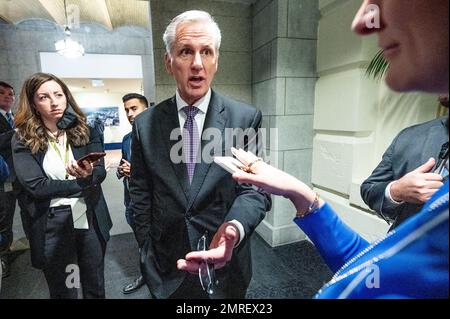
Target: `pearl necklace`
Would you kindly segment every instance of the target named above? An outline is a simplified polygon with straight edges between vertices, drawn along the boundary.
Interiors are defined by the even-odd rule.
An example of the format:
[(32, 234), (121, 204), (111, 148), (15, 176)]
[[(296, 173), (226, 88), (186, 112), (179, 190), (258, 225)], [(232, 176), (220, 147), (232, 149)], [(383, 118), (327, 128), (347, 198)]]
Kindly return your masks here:
[[(341, 267), (327, 284), (318, 291), (317, 295), (319, 295), (326, 289), (338, 282), (383, 259), (386, 259), (392, 256), (397, 252), (411, 243), (422, 235), (423, 233), (436, 226), (446, 219), (448, 219), (448, 212), (444, 212), (425, 224), (401, 241), (398, 244), (402, 247), (399, 249), (395, 246), (365, 262), (351, 269), (347, 272), (343, 273), (344, 270), (357, 260), (372, 250), (379, 244), (396, 234), (395, 230), (391, 231), (384, 237), (374, 242), (348, 261)], [(449, 193), (443, 195), (430, 204), (428, 211), (428, 214), (449, 202)], [(421, 234), (414, 236), (415, 232), (419, 232)]]

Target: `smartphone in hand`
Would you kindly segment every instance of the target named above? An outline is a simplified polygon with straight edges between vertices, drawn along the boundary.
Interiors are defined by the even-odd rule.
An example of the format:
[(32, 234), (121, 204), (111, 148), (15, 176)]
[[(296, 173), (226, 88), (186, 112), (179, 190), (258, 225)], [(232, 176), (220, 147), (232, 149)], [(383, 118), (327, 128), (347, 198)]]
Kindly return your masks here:
[(106, 153), (104, 152), (93, 152), (84, 156), (77, 160), (77, 164), (82, 167), (84, 167), (83, 162), (84, 161), (88, 161), (89, 163), (93, 163), (106, 156)]

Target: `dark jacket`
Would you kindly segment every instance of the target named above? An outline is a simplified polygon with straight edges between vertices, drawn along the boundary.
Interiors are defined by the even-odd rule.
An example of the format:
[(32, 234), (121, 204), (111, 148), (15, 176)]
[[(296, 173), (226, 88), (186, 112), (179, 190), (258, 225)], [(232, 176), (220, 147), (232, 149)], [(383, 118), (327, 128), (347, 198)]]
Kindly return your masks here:
[[(58, 225), (53, 224), (53, 217), (49, 212), (50, 200), (56, 198), (84, 197), (89, 213), (94, 213), (102, 236), (106, 243), (109, 239), (109, 230), (113, 226), (100, 184), (105, 179), (106, 175), (103, 158), (100, 164), (95, 167), (91, 176), (82, 179), (68, 180), (53, 180), (47, 177), (43, 169), (43, 164), (45, 153), (41, 152), (34, 154), (16, 134), (13, 138), (12, 142), (13, 156), (17, 177), (25, 190), (23, 197), (23, 204), (26, 208), (29, 227), (29, 231), (32, 265), (37, 268), (44, 268), (47, 262), (45, 254), (46, 245), (49, 239), (58, 234)], [(74, 158), (78, 159), (91, 152), (99, 152), (103, 151), (99, 134), (95, 129), (90, 128), (90, 140), (87, 145), (80, 147), (71, 146)]]
[[(7, 121), (4, 116), (0, 114), (0, 154), (9, 167), (10, 175), (7, 180), (10, 182), (15, 182), (15, 176), (13, 163), (11, 149), (11, 139), (15, 132), (14, 130)], [(0, 185), (0, 191), (2, 191), (4, 185)]]
[(10, 174), (9, 168), (6, 162), (0, 154), (0, 183), (3, 183)]
[[(220, 225), (234, 219), (242, 223), (245, 231), (245, 238), (234, 251), (231, 261), (223, 268), (215, 272), (220, 284), (212, 297), (225, 298), (231, 295), (233, 291), (246, 291), (252, 275), (250, 244), (250, 237), (271, 206), (270, 195), (245, 184), (239, 184), (233, 180), (230, 174), (215, 163), (197, 163), (192, 183), (190, 185), (185, 163), (173, 163), (170, 157), (171, 148), (182, 139), (170, 140), (171, 131), (180, 128), (175, 96), (142, 113), (134, 120), (132, 148), (132, 175), (130, 179), (130, 192), (133, 211), (135, 215), (136, 235), (140, 247), (143, 247), (141, 255), (141, 268), (150, 290), (157, 298), (167, 298), (180, 286), (187, 273), (176, 269), (176, 262), (190, 251), (197, 250), (198, 239), (208, 230), (209, 242)], [(205, 120), (204, 129), (215, 128), (221, 133), (221, 153), (215, 155), (225, 155), (225, 128), (253, 128), (257, 130), (261, 126), (262, 113), (251, 106), (230, 99), (213, 92)], [(212, 141), (202, 141), (201, 151)], [(245, 147), (234, 142), (230, 146)]]
[(397, 180), (427, 162), (430, 157), (434, 157), (437, 160), (444, 143), (448, 142), (448, 117), (442, 117), (437, 119), (406, 128), (397, 135), (389, 147), (383, 155), (382, 160), (368, 178), (361, 184), (361, 196), (366, 204), (388, 221), (393, 221), (392, 229), (394, 228), (411, 216), (420, 211), (423, 205), (419, 205), (410, 203), (404, 203), (400, 205), (396, 205), (385, 199), (385, 189), (390, 182)]
[[(132, 133), (130, 132), (123, 137), (122, 144), (121, 153), (122, 151), (122, 159), (124, 159), (129, 162), (131, 161), (131, 143)], [(124, 190), (124, 206), (128, 208), (130, 204), (130, 199), (128, 183), (128, 178), (123, 175), (121, 175), (117, 170), (117, 175), (118, 179), (123, 178)]]

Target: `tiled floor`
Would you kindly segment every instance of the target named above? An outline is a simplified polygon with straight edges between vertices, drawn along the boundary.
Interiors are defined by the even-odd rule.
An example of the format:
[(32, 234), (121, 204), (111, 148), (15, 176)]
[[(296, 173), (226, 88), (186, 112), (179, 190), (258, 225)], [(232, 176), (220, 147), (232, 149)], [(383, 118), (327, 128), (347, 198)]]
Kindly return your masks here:
[[(251, 299), (262, 298), (284, 299), (309, 298), (313, 297), (320, 287), (331, 278), (332, 273), (317, 253), (313, 245), (308, 240), (275, 248), (269, 247), (256, 233), (252, 239), (253, 277), (246, 297)], [(107, 298), (118, 299), (143, 299), (151, 297), (145, 286), (131, 295), (122, 295), (121, 288), (136, 277), (138, 273), (138, 260), (137, 245), (132, 234), (124, 234), (112, 237), (108, 245), (105, 263), (105, 282)], [(13, 260), (11, 274), (8, 278), (3, 279), (0, 295), (0, 299), (43, 299), (48, 298), (47, 286), (42, 272), (31, 267), (29, 253), (28, 251), (17, 252), (12, 256)]]

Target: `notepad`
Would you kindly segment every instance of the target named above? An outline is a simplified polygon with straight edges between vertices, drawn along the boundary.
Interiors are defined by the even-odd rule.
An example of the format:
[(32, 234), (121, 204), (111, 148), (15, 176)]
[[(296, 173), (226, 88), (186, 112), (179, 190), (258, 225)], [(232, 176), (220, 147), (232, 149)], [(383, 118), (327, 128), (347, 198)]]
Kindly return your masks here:
[(241, 162), (234, 158), (230, 156), (224, 156), (222, 157), (214, 157), (214, 162), (230, 173), (232, 174), (240, 170), (243, 170), (244, 165)]
[(232, 174), (240, 170), (248, 173), (252, 173), (251, 166), (258, 161), (262, 159), (253, 154), (253, 153), (232, 147), (231, 150), (232, 154), (237, 158), (230, 156), (218, 156), (214, 157), (214, 162), (216, 163), (224, 169)]

